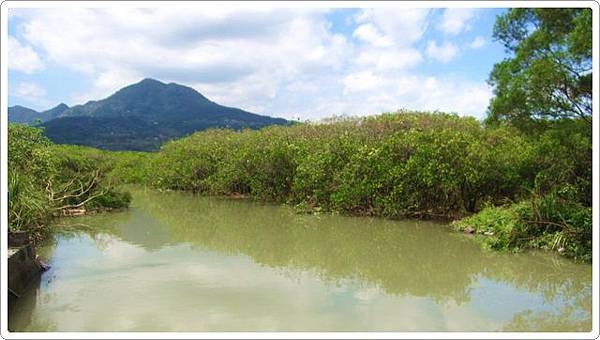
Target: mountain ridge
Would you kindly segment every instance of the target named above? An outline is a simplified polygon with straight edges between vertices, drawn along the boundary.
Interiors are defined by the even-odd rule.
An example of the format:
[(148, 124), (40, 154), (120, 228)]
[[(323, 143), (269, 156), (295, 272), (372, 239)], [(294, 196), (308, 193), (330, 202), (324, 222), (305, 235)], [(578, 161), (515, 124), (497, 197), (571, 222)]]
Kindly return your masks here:
[(61, 103), (56, 106), (50, 109), (43, 111), (39, 112), (35, 110), (19, 105), (15, 105), (8, 108), (8, 117), (9, 121), (14, 123), (33, 124), (38, 121), (44, 122), (48, 120), (53, 119), (57, 117), (69, 108), (65, 103)]
[[(61, 103), (56, 107), (39, 114), (45, 134), (55, 143), (84, 145), (111, 150), (155, 151), (166, 141), (210, 128), (228, 128), (238, 130), (246, 128), (257, 129), (271, 125), (288, 125), (292, 123), (284, 119), (255, 114), (238, 108), (223, 106), (212, 101), (192, 88), (174, 83), (166, 83), (150, 78), (146, 78), (138, 82), (124, 87), (104, 99), (94, 100), (71, 107)], [(28, 108), (18, 108), (29, 115), (21, 115), (28, 118), (32, 116), (32, 112), (23, 110)]]

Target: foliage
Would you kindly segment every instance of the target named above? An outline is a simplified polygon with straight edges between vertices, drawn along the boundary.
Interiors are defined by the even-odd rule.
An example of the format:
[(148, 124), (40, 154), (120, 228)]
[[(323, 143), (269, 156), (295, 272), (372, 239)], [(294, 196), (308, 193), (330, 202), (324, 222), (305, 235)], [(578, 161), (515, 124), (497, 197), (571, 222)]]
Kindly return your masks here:
[(152, 153), (127, 151), (121, 151), (115, 152), (108, 153), (113, 162), (113, 166), (107, 175), (111, 181), (121, 184), (143, 184), (146, 178), (147, 166), (152, 155)]
[(480, 233), (491, 232), (495, 235), (484, 239), (484, 244), (495, 249), (509, 249), (538, 248), (560, 250), (565, 255), (583, 261), (591, 261), (592, 211), (592, 159), (591, 126), (582, 120), (563, 119), (546, 124), (545, 131), (527, 136), (531, 143), (521, 167), (521, 176), (525, 183), (528, 194), (520, 201), (499, 206), (489, 205), (476, 215), (456, 222), (455, 227), (461, 231), (469, 227)]
[(9, 231), (15, 231), (24, 230), (32, 227), (36, 227), (44, 223), (50, 218), (51, 212), (51, 208), (49, 202), (43, 193), (30, 177), (20, 175), (18, 172), (10, 171), (8, 179), (8, 207)]
[(476, 233), (485, 235), (480, 239), (485, 246), (494, 249), (518, 251), (527, 248), (535, 248), (551, 250), (555, 250), (577, 260), (590, 262), (592, 254), (592, 209), (577, 203), (557, 193), (553, 193), (542, 197), (537, 197), (506, 206), (488, 206), (477, 214), (453, 223), (455, 229), (464, 231), (469, 229)]
[[(148, 155), (143, 165), (135, 167), (137, 183), (146, 183), (162, 189), (188, 190), (210, 195), (241, 195), (291, 204), (306, 212), (331, 211), (357, 215), (371, 215), (398, 218), (409, 217), (455, 219), (482, 212), (474, 217), (497, 233), (498, 245), (493, 247), (503, 249), (525, 247), (522, 243), (500, 238), (502, 230), (513, 237), (534, 237), (526, 246), (548, 248), (545, 239), (565, 234), (560, 244), (566, 255), (585, 259), (591, 233), (586, 224), (585, 213), (591, 206), (591, 130), (589, 125), (582, 120), (562, 119), (540, 125), (536, 133), (525, 133), (512, 127), (482, 124), (473, 118), (462, 118), (451, 114), (402, 111), (373, 117), (333, 119), (321, 124), (302, 124), (284, 127), (276, 126), (258, 130), (235, 131), (224, 129), (212, 129), (167, 143), (157, 154)], [(535, 211), (549, 213), (548, 202), (554, 202), (554, 210), (559, 211), (571, 227), (535, 229), (544, 231), (537, 233), (522, 228), (506, 207), (516, 201), (515, 207), (537, 207)], [(538, 222), (566, 223), (554, 215), (526, 215)]]
[(9, 124), (8, 151), (8, 194), (9, 216), (9, 231), (20, 230), (46, 221), (51, 212), (49, 203), (43, 193), (44, 178), (50, 178), (56, 174), (56, 159), (49, 149), (50, 143), (40, 130), (18, 124)]
[(52, 177), (56, 171), (56, 164), (57, 160), (54, 154), (50, 150), (51, 143), (43, 134), (41, 130), (18, 124), (9, 124), (8, 151), (8, 165), (11, 172), (26, 172), (30, 174), (30, 179), (35, 183), (40, 183), (45, 178)]
[(554, 191), (561, 191), (568, 190), (572, 192), (572, 200), (588, 207), (592, 207), (592, 157), (591, 126), (580, 120), (573, 120), (567, 119), (554, 122), (542, 133), (530, 137), (536, 139), (534, 154), (531, 164), (530, 174), (535, 174), (534, 181), (534, 187), (539, 197)]
[(9, 170), (8, 174), (9, 192), (9, 231), (29, 230), (37, 235), (48, 223), (51, 219), (69, 209), (82, 208), (90, 210), (125, 207), (129, 204), (130, 196), (117, 190), (107, 176), (114, 166), (114, 159), (101, 150), (72, 146), (61, 146), (52, 144), (43, 134), (41, 129), (19, 124), (9, 124), (8, 149)]
[[(109, 175), (116, 168), (116, 162), (114, 156), (104, 151), (92, 148), (63, 145), (53, 145), (53, 151), (58, 157), (59, 161), (58, 165), (61, 170), (59, 175), (54, 178), (61, 183), (71, 183), (70, 186), (76, 188), (74, 194), (58, 194), (68, 198), (61, 199), (64, 208), (76, 208), (83, 206), (90, 210), (98, 210), (127, 207), (131, 200), (129, 195), (116, 190), (115, 185), (122, 183)], [(53, 194), (55, 197), (58, 193)]]
[(526, 124), (532, 118), (542, 118), (579, 117), (591, 123), (592, 105), (592, 11), (588, 8), (515, 8), (498, 17), (494, 29), (494, 37), (503, 43), (512, 56), (495, 65), (490, 75), (489, 81), (495, 88), (495, 96), (490, 103), (488, 120), (494, 121), (507, 119), (521, 125)]
[[(328, 211), (359, 215), (370, 215), (397, 218), (411, 217), (453, 219), (468, 217), (454, 224), (461, 230), (469, 226), (479, 231), (495, 233), (484, 242), (495, 249), (547, 248), (561, 251), (565, 255), (583, 260), (589, 259), (591, 248), (591, 129), (585, 121), (569, 119), (542, 122), (528, 134), (511, 126), (482, 124), (473, 118), (464, 118), (452, 114), (402, 111), (373, 117), (333, 119), (321, 124), (299, 124), (291, 126), (273, 126), (258, 130), (212, 129), (166, 143), (158, 153), (110, 152), (86, 147), (30, 143), (29, 149), (15, 144), (28, 154), (48, 155), (48, 161), (34, 161), (40, 173), (51, 173), (53, 191), (70, 182), (74, 188), (86, 188), (85, 183), (95, 183), (88, 192), (64, 200), (63, 204), (76, 206), (87, 199), (86, 208), (126, 206), (132, 198), (115, 190), (116, 186), (123, 183), (147, 184), (162, 189), (187, 190), (209, 195), (239, 195), (292, 204), (307, 212)], [(13, 134), (24, 128), (34, 134), (28, 139), (43, 138), (37, 129), (11, 126)], [(15, 182), (15, 189), (36, 187)], [(35, 145), (43, 145), (40, 151), (29, 150)], [(20, 158), (22, 163), (31, 160), (29, 156)], [(26, 169), (30, 167), (11, 166), (11, 169)], [(62, 196), (71, 195), (63, 190)]]

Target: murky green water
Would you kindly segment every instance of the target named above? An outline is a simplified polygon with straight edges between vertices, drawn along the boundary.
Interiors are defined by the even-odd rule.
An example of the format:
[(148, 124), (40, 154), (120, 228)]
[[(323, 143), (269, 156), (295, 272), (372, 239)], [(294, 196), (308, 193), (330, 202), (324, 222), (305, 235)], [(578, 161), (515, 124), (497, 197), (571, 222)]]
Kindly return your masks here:
[(441, 225), (428, 222), (402, 222), (368, 218), (299, 215), (289, 208), (245, 201), (197, 197), (181, 193), (161, 193), (137, 188), (134, 192), (134, 204), (128, 211), (64, 220), (74, 231), (56, 235), (54, 244), (39, 250), (52, 267), (9, 313), (9, 328), (15, 331), (373, 331), (589, 331), (591, 327), (591, 265), (581, 265), (547, 254), (503, 254), (484, 252), (464, 235), (452, 233)]

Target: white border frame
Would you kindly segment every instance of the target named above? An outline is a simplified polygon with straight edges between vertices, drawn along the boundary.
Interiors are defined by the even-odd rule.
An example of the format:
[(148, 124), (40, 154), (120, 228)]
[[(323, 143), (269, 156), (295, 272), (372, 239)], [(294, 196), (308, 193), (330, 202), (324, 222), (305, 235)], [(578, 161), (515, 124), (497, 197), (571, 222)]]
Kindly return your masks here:
[[(86, 1), (12, 1), (1, 2), (0, 32), (1, 73), (0, 86), (0, 194), (1, 198), (0, 241), (0, 272), (1, 276), (0, 289), (0, 335), (6, 339), (77, 339), (81, 338), (92, 339), (107, 338), (130, 339), (154, 339), (167, 338), (182, 339), (209, 338), (213, 339), (242, 338), (275, 339), (281, 338), (296, 339), (316, 338), (349, 339), (390, 339), (395, 338), (434, 339), (594, 339), (599, 337), (599, 274), (598, 270), (599, 256), (599, 184), (599, 91), (598, 55), (599, 51), (599, 3), (591, 0), (585, 1), (406, 1), (399, 2), (385, 1), (368, 2), (364, 1), (282, 1), (278, 2), (264, 1), (209, 1), (203, 2), (181, 1)], [(509, 332), (9, 332), (7, 324), (7, 239), (8, 224), (7, 205), (7, 126), (8, 72), (6, 43), (8, 38), (8, 8), (44, 8), (77, 7), (102, 8), (107, 7), (176, 7), (204, 6), (235, 6), (239, 8), (255, 8), (261, 6), (284, 8), (314, 7), (319, 8), (379, 8), (383, 7), (426, 8), (464, 7), (475, 8), (548, 7), (580, 7), (591, 8), (593, 12), (593, 174), (593, 221), (592, 332), (529, 332), (525, 333)]]

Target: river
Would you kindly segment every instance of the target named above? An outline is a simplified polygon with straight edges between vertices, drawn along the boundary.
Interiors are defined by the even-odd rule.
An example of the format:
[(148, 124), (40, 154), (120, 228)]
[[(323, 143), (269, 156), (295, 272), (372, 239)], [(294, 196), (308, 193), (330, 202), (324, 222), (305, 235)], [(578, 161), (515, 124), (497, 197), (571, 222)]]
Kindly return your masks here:
[(423, 221), (396, 221), (373, 218), (296, 214), (292, 208), (240, 199), (209, 198), (178, 192), (161, 192), (133, 187), (133, 204), (127, 211), (59, 220), (53, 240), (37, 251), (51, 267), (18, 302), (9, 313), (9, 330), (14, 331), (587, 331), (591, 330), (592, 270), (590, 265), (579, 264), (544, 252), (512, 254), (484, 251), (465, 235), (452, 232), (443, 224)]

